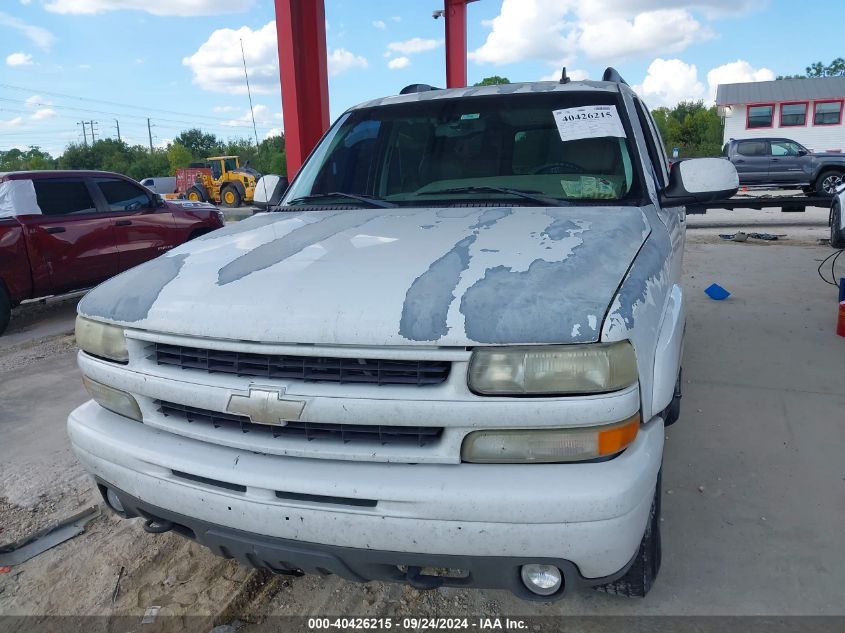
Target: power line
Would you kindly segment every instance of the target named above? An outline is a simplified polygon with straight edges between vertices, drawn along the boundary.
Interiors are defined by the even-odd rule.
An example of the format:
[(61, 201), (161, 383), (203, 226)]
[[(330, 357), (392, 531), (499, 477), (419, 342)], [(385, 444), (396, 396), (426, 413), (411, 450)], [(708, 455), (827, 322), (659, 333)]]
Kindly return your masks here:
[[(58, 104), (39, 103), (5, 97), (0, 97), (0, 101), (38, 106), (46, 108), (55, 108), (77, 112), (115, 116), (131, 117), (144, 121), (147, 117), (143, 115), (123, 113), (70, 106)], [(166, 122), (197, 127), (199, 125), (211, 126), (211, 124), (199, 122), (192, 120), (181, 120), (156, 117), (156, 120)], [(243, 128), (250, 129), (251, 127), (248, 122), (240, 123), (235, 123), (231, 120), (223, 119), (218, 120), (223, 122), (214, 129), (231, 128)], [(22, 110), (18, 110), (3, 107), (0, 110), (22, 114), (32, 114), (32, 111)], [(269, 125), (267, 126), (258, 126), (263, 130), (269, 130), (273, 127)]]
[(87, 97), (82, 97), (32, 88), (3, 83), (0, 83), (0, 88), (5, 88), (13, 90), (37, 94), (42, 93), (52, 96), (94, 103), (99, 103), (149, 112), (159, 112), (179, 116), (185, 116), (193, 119), (202, 118), (226, 123), (228, 119), (206, 115), (200, 115), (196, 114), (129, 104)]

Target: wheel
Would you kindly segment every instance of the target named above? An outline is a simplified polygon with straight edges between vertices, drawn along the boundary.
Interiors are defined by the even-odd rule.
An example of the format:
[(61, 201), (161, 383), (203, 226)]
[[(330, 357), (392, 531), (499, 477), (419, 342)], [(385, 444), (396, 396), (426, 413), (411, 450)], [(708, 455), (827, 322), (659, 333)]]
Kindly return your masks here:
[(631, 597), (645, 597), (652, 587), (658, 575), (662, 559), (662, 548), (660, 532), (660, 525), (662, 478), (662, 470), (658, 474), (654, 497), (652, 503), (648, 521), (640, 546), (634, 559), (633, 563), (624, 576), (610, 583), (596, 586), (595, 589), (606, 593)]
[(2, 335), (9, 323), (11, 316), (11, 301), (8, 294), (5, 289), (0, 284), (0, 335)]
[(682, 370), (679, 370), (679, 372), (674, 391), (673, 397), (670, 403), (663, 412), (662, 415), (664, 422), (664, 426), (667, 427), (678, 421), (680, 414), (682, 393), (681, 395), (682, 374)]
[(834, 248), (845, 248), (845, 230), (842, 229), (842, 211), (840, 201), (836, 198), (831, 206), (830, 221), (830, 245)]
[(842, 182), (842, 173), (835, 170), (826, 170), (820, 174), (816, 181), (815, 185), (816, 193), (822, 196), (832, 196), (836, 193), (836, 189)]
[(206, 202), (205, 196), (202, 190), (196, 186), (192, 186), (187, 190), (186, 194), (186, 198), (191, 201), (198, 202)]
[(221, 192), (221, 202), (224, 207), (231, 208), (239, 207), (241, 204), (241, 198), (240, 194), (236, 188), (231, 186), (226, 186)]

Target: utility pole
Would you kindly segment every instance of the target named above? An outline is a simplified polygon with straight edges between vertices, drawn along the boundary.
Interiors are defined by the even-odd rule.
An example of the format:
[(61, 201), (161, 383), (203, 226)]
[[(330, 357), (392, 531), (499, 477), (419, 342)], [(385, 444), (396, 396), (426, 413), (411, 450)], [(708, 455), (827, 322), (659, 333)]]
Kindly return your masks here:
[(119, 124), (119, 120), (118, 119), (114, 119), (114, 120), (116, 124), (118, 141), (120, 142), (122, 140), (121, 137)]
[(148, 129), (149, 141), (150, 153), (153, 154), (153, 145), (151, 129), (151, 123), (149, 118), (147, 118)]
[(86, 127), (87, 123), (86, 121), (82, 121), (77, 123), (77, 125), (81, 124), (82, 126), (83, 135), (84, 139), (84, 144), (87, 148), (88, 144), (87, 139), (87, 129)]
[(88, 123), (90, 124), (91, 134), (92, 145), (94, 144), (95, 140), (95, 124), (99, 122), (97, 122), (92, 120)]

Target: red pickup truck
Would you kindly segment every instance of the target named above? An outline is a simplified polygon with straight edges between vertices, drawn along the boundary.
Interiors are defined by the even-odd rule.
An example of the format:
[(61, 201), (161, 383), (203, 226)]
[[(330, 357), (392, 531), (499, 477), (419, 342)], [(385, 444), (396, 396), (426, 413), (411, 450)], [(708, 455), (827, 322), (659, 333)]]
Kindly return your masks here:
[(25, 300), (70, 292), (89, 288), (120, 272), (151, 259), (188, 240), (224, 226), (222, 213), (207, 203), (165, 201), (133, 180), (115, 173), (94, 171), (34, 171), (28, 172), (0, 173), (0, 335), (7, 326), (12, 308)]

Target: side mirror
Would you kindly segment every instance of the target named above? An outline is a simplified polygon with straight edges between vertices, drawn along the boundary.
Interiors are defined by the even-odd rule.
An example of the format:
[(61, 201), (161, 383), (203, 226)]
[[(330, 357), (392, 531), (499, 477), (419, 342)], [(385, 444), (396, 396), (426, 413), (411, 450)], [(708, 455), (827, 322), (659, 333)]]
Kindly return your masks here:
[(809, 152), (805, 149), (799, 149), (798, 152), (798, 156), (804, 156), (808, 155)]
[(669, 184), (660, 194), (661, 204), (665, 206), (679, 206), (698, 203), (703, 203), (731, 197), (736, 193), (739, 187), (739, 181), (736, 169), (732, 163), (721, 158), (699, 158), (685, 160), (672, 165), (669, 177)]

